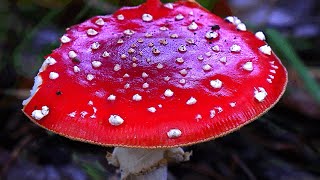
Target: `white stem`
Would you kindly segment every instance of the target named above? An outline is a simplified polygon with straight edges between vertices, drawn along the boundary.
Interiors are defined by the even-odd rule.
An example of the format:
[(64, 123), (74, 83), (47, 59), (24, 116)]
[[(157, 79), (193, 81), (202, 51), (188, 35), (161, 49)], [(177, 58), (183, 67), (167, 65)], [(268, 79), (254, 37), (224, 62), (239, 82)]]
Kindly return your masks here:
[(146, 174), (140, 175), (130, 175), (125, 179), (130, 180), (167, 180), (167, 166), (163, 166), (150, 172)]
[(185, 152), (180, 148), (162, 149), (153, 149), (131, 148), (124, 148), (116, 147), (112, 154), (108, 153), (107, 158), (109, 163), (120, 168), (121, 175), (121, 179), (134, 180), (167, 180), (167, 165), (168, 161), (177, 161), (177, 162), (189, 160), (191, 153)]

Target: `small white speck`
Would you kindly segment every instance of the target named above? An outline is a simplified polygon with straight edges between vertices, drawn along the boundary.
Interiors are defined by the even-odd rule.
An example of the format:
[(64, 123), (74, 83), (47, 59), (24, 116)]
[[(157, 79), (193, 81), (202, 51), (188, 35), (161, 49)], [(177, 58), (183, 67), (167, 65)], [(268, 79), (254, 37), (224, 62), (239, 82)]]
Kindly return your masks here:
[(117, 15), (117, 19), (121, 21), (124, 20), (124, 16), (122, 14), (118, 14), (120, 15)]
[(215, 110), (210, 110), (210, 118), (213, 118), (214, 117), (216, 113)]
[(198, 25), (194, 22), (192, 22), (188, 27), (189, 30), (194, 30), (198, 29)]
[(237, 25), (241, 23), (241, 21), (238, 17), (234, 16), (229, 16), (224, 19), (231, 23), (235, 25)]
[(142, 88), (147, 89), (145, 88), (149, 88), (149, 84), (147, 83), (143, 83)]
[(160, 38), (159, 43), (163, 45), (167, 45), (168, 43), (169, 42), (165, 39), (161, 39)]
[(213, 88), (217, 89), (222, 87), (222, 81), (221, 81), (218, 79), (214, 80), (212, 80), (211, 79), (210, 84)]
[(123, 78), (127, 78), (131, 76), (130, 75), (126, 73), (126, 74), (123, 75)]
[(42, 109), (40, 110), (34, 110), (31, 115), (34, 119), (39, 120), (40, 120), (49, 114), (49, 108), (46, 106), (42, 106)]
[(138, 94), (135, 94), (132, 98), (132, 100), (137, 101), (141, 101), (142, 100), (142, 96)]
[(84, 118), (88, 113), (89, 112), (83, 111), (80, 113), (82, 118)]
[(180, 84), (184, 85), (186, 82), (186, 80), (184, 79), (180, 79), (179, 82)]
[(95, 50), (99, 48), (100, 47), (100, 43), (99, 42), (95, 42), (91, 45), (91, 49), (94, 49)]
[(223, 57), (218, 60), (223, 63), (226, 63), (227, 61), (227, 60), (226, 56)]
[(234, 17), (233, 16), (229, 16), (225, 18), (225, 20), (231, 23), (235, 22), (234, 21)]
[(216, 52), (219, 52), (220, 51), (220, 47), (217, 45), (216, 45), (211, 48), (211, 49)]
[(267, 82), (270, 83), (272, 83), (272, 79), (267, 78)]
[(173, 9), (173, 4), (171, 3), (167, 3), (163, 6), (169, 9)]
[(184, 76), (187, 75), (188, 71), (185, 69), (183, 69), (179, 71), (180, 74)]
[(74, 118), (76, 115), (77, 111), (76, 111), (69, 113), (68, 116)]
[(271, 73), (276, 74), (276, 71), (272, 69), (273, 70), (270, 70)]
[(180, 36), (177, 34), (171, 34), (170, 37), (173, 38), (178, 38)]
[(155, 54), (160, 54), (160, 50), (156, 48), (152, 48), (152, 53)]
[(110, 115), (109, 119), (109, 123), (114, 126), (116, 126), (121, 125), (124, 121), (120, 116), (116, 115)]
[(147, 38), (149, 38), (153, 36), (151, 33), (146, 33), (145, 36)]
[(126, 54), (121, 54), (120, 58), (123, 59), (125, 59), (127, 57)]
[(50, 72), (49, 77), (49, 78), (53, 80), (58, 78), (59, 76), (59, 74), (55, 72)]
[(48, 56), (45, 61), (45, 63), (49, 65), (53, 65), (57, 63), (55, 59), (49, 56)]
[(184, 63), (184, 59), (181, 57), (177, 58), (176, 57), (176, 62), (181, 64)]
[(274, 64), (276, 62), (274, 61), (270, 61), (270, 64)]
[(170, 79), (170, 77), (169, 76), (165, 76), (164, 79), (165, 81), (169, 81)]
[(187, 50), (186, 46), (184, 45), (180, 45), (178, 49), (180, 52), (186, 52)]
[(114, 71), (119, 71), (121, 69), (121, 65), (117, 64), (114, 66)]
[(142, 75), (143, 78), (146, 78), (150, 76), (145, 72), (143, 72)]
[(252, 71), (253, 69), (253, 63), (251, 62), (247, 62), (243, 65), (243, 69), (247, 71)]
[(93, 105), (93, 101), (90, 100), (88, 103), (88, 105), (92, 106)]
[(110, 55), (111, 54), (106, 51), (104, 51), (102, 55), (102, 57), (109, 57)]
[(217, 32), (213, 31), (208, 31), (205, 36), (207, 39), (214, 39), (218, 37), (219, 35)]
[(154, 107), (149, 107), (148, 110), (149, 112), (154, 113), (156, 112), (156, 108)]
[(235, 44), (231, 46), (230, 49), (231, 52), (240, 52), (241, 51), (241, 47), (238, 45)]
[(94, 79), (94, 75), (90, 74), (87, 75), (87, 80), (90, 81), (92, 81)]
[(210, 71), (212, 67), (208, 64), (205, 65), (201, 68), (205, 71)]
[(120, 39), (116, 42), (119, 44), (123, 44), (124, 42), (124, 40), (122, 39)]
[(239, 25), (237, 24), (243, 23), (241, 21), (238, 17), (234, 16), (234, 25)]
[(195, 118), (197, 121), (197, 122), (202, 119), (202, 115), (201, 114), (197, 114)]
[(235, 107), (236, 106), (236, 102), (232, 102), (228, 104), (232, 107)]
[(170, 30), (165, 26), (163, 26), (159, 28), (159, 30), (164, 31)]
[(161, 108), (163, 107), (162, 104), (158, 104), (158, 107)]
[(63, 43), (67, 43), (71, 41), (71, 39), (65, 35), (63, 35), (60, 39), (61, 42)]
[(149, 22), (153, 20), (153, 16), (149, 14), (143, 14), (142, 16), (142, 20), (146, 22)]
[(267, 75), (272, 79), (274, 79), (274, 76), (272, 75)]
[(278, 69), (278, 66), (274, 65), (271, 65), (272, 68), (277, 69)]
[(186, 104), (188, 105), (192, 105), (196, 103), (198, 101), (193, 97), (192, 97), (188, 100), (187, 100)]
[(87, 30), (87, 34), (91, 36), (97, 35), (99, 33), (97, 31), (91, 28)]
[(174, 92), (169, 89), (168, 89), (164, 92), (164, 96), (168, 97), (172, 97), (174, 93)]
[(130, 84), (128, 83), (127, 82), (124, 86), (125, 89), (129, 89), (130, 88)]
[(99, 61), (92, 61), (92, 66), (95, 68), (97, 68), (101, 66), (103, 64)]
[(259, 31), (255, 33), (255, 36), (259, 39), (263, 41), (267, 40), (266, 39), (266, 38), (263, 32), (261, 31)]
[(129, 48), (128, 53), (132, 54), (133, 53), (136, 51), (132, 48)]
[(76, 55), (75, 51), (69, 51), (68, 56), (73, 59), (77, 57), (77, 53)]
[(91, 118), (96, 118), (97, 107), (96, 109), (96, 107), (92, 107), (94, 112), (90, 117)]
[(194, 44), (195, 43), (194, 39), (190, 38), (186, 39), (186, 42), (189, 44)]
[(177, 14), (179, 15), (176, 15), (175, 19), (178, 21), (184, 19), (184, 16), (181, 14)]
[(102, 18), (98, 18), (95, 22), (95, 24), (102, 26), (105, 24), (104, 20)]
[(157, 69), (162, 69), (164, 67), (163, 64), (159, 63), (157, 65)]
[(45, 116), (49, 114), (49, 108), (46, 106), (42, 106), (41, 113)]
[(73, 69), (74, 72), (76, 73), (80, 72), (80, 68), (78, 66), (74, 66)]
[(115, 101), (116, 100), (116, 96), (112, 94), (108, 96), (107, 100), (111, 101)]
[(128, 30), (124, 30), (123, 33), (126, 35), (132, 35), (136, 32), (130, 29), (126, 29)]
[(202, 61), (204, 59), (202, 55), (200, 55), (196, 58), (200, 61)]
[(211, 52), (207, 52), (204, 54), (208, 57), (210, 57), (212, 55)]
[(167, 132), (167, 136), (170, 138), (177, 138), (181, 136), (182, 134), (181, 130), (177, 129), (171, 129)]
[(135, 56), (134, 58), (133, 56), (132, 61), (136, 62), (138, 60)]
[(241, 31), (246, 31), (247, 29), (245, 24), (243, 23), (241, 23), (237, 25), (237, 29)]
[(266, 98), (267, 94), (267, 93), (264, 88), (260, 87), (257, 87), (259, 88), (254, 90), (254, 95), (255, 99), (259, 101), (260, 102), (261, 102)]
[(189, 13), (190, 16), (193, 16), (194, 14), (193, 10), (192, 12), (191, 10)]
[(266, 45), (262, 45), (264, 46), (259, 47), (259, 50), (263, 53), (267, 55), (271, 55), (271, 51), (272, 51), (270, 46)]
[(222, 107), (218, 107), (220, 106), (214, 108), (219, 112), (217, 113), (221, 113), (223, 111)]

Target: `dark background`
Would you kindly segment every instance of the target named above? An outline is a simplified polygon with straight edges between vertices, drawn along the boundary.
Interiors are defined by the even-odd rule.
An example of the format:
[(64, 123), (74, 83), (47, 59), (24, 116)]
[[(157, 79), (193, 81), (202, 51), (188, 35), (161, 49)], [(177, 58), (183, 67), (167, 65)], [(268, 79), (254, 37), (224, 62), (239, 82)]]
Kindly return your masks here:
[[(185, 180), (198, 179), (286, 179), (307, 180), (320, 179), (320, 90), (319, 86), (320, 70), (320, 0), (232, 0), (223, 2), (199, 0), (202, 5), (221, 16), (229, 15), (231, 11), (242, 20), (252, 31), (261, 30), (266, 32), (268, 42), (277, 53), (287, 68), (289, 75), (289, 85), (284, 96), (276, 106), (262, 117), (236, 132), (216, 140), (184, 148), (188, 150), (194, 150), (190, 162), (169, 165), (170, 174), (169, 179), (181, 179)], [(59, 38), (64, 32), (65, 28), (95, 15), (110, 14), (123, 5), (136, 5), (144, 1), (114, 0), (0, 0), (0, 179), (10, 179), (50, 180), (63, 179), (67, 180), (104, 179), (116, 179), (118, 175), (116, 169), (108, 164), (105, 158), (106, 151), (113, 151), (108, 147), (101, 147), (70, 140), (48, 132), (36, 126), (21, 113), (21, 102), (29, 96), (29, 90), (33, 84), (33, 79), (42, 63), (43, 57), (53, 49), (59, 46)]]

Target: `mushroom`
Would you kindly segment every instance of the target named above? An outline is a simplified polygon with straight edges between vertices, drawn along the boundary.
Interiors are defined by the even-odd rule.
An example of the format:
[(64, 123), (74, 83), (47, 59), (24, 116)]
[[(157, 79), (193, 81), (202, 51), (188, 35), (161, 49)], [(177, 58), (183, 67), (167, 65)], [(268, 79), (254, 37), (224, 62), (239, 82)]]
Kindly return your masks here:
[(251, 122), (273, 107), (285, 91), (287, 80), (287, 71), (262, 37), (263, 33), (259, 31), (258, 36), (246, 30), (237, 17), (228, 17), (224, 20), (212, 14), (194, 1), (179, 1), (175, 3), (163, 4), (158, 0), (149, 0), (140, 6), (123, 8), (111, 15), (94, 17), (80, 24), (70, 27), (61, 39), (61, 46), (48, 55), (37, 75), (29, 98), (23, 102), (23, 112), (36, 124), (50, 131), (75, 140), (106, 146), (115, 146), (114, 152), (107, 155), (108, 162), (121, 168), (121, 179), (130, 177), (156, 179), (166, 179), (166, 166), (169, 161), (187, 161), (191, 153), (183, 151), (180, 147), (211, 140), (230, 133)]

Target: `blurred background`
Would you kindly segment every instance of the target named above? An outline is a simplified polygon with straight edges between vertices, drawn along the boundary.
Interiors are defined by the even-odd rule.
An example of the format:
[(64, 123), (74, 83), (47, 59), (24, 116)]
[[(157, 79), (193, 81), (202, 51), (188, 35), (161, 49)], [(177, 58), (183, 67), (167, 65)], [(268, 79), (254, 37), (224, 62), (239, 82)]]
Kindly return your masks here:
[[(267, 37), (267, 42), (271, 45), (288, 69), (289, 77), (289, 82), (287, 90), (284, 96), (276, 106), (261, 118), (234, 133), (215, 140), (186, 148), (186, 150), (194, 150), (190, 162), (169, 165), (170, 180), (215, 179), (254, 179), (307, 180), (320, 179), (320, 90), (319, 86), (320, 76), (320, 0), (312, 0), (198, 0), (203, 6), (222, 17), (232, 14), (237, 16), (253, 31), (260, 30), (264, 31)], [(21, 102), (29, 96), (29, 91), (33, 84), (33, 79), (47, 54), (53, 49), (59, 46), (59, 39), (64, 33), (65, 28), (81, 22), (90, 17), (97, 15), (110, 14), (122, 6), (134, 6), (144, 1), (141, 0), (0, 0), (0, 179), (17, 180), (84, 180), (117, 179), (119, 175), (115, 167), (109, 166), (105, 158), (106, 152), (113, 148), (101, 147), (73, 141), (50, 133), (34, 125), (21, 112)]]

